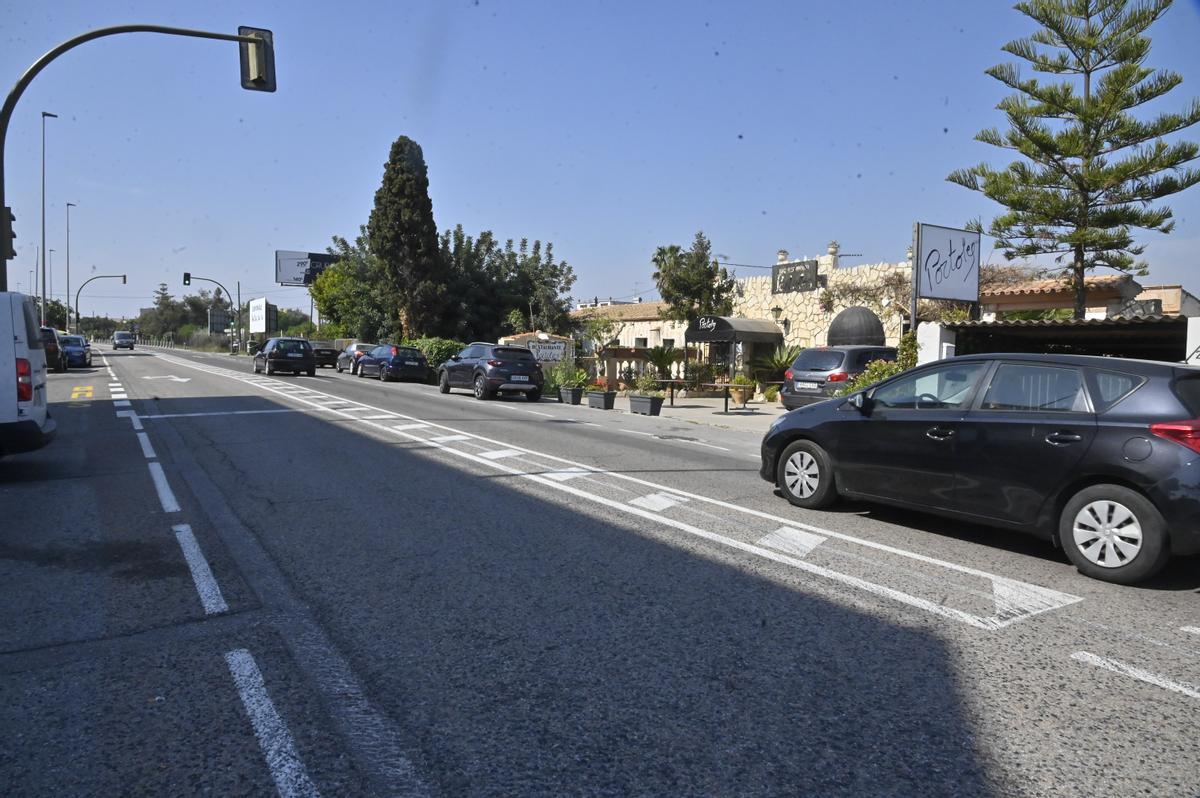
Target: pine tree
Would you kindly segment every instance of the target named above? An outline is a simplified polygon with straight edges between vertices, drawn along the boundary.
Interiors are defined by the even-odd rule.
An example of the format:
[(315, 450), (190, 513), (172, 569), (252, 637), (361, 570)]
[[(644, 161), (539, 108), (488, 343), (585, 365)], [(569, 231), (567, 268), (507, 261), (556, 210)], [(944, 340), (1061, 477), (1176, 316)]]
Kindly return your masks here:
[(685, 252), (677, 245), (659, 247), (652, 260), (656, 268), (653, 276), (661, 298), (667, 305), (661, 313), (662, 317), (688, 324), (703, 315), (725, 315), (731, 311), (734, 280), (712, 257), (711, 244), (702, 231), (696, 234), (691, 249)]
[(1084, 318), (1086, 272), (1101, 266), (1136, 275), (1147, 273), (1147, 263), (1138, 259), (1146, 245), (1134, 243), (1132, 228), (1169, 233), (1174, 225), (1170, 208), (1151, 204), (1200, 182), (1200, 172), (1185, 166), (1197, 158), (1197, 144), (1180, 141), (1169, 143), (1163, 139), (1200, 121), (1200, 101), (1194, 99), (1183, 113), (1165, 113), (1143, 122), (1130, 113), (1181, 84), (1180, 75), (1144, 66), (1151, 45), (1144, 32), (1169, 9), (1172, 0), (1025, 0), (1014, 7), (1042, 27), (1030, 37), (1009, 42), (1001, 49), (1030, 63), (1034, 72), (1068, 77), (1064, 82), (1045, 82), (1022, 76), (1017, 66), (1002, 63), (986, 72), (1015, 91), (998, 105), (1010, 124), (1005, 134), (991, 128), (978, 133), (976, 140), (1016, 152), (1023, 158), (998, 171), (984, 164), (951, 173), (948, 180), (984, 194), (1007, 208), (985, 230), (979, 221), (972, 225), (993, 237), (1008, 259), (1052, 254), (1070, 279), (1075, 293), (1074, 318)]
[(396, 305), (398, 319), (405, 335), (412, 337), (441, 334), (455, 325), (445, 312), (448, 296), (448, 279), (439, 257), (438, 236), (429, 195), (427, 170), (420, 145), (402, 135), (393, 143), (367, 227), (371, 251), (383, 261), (385, 277)]

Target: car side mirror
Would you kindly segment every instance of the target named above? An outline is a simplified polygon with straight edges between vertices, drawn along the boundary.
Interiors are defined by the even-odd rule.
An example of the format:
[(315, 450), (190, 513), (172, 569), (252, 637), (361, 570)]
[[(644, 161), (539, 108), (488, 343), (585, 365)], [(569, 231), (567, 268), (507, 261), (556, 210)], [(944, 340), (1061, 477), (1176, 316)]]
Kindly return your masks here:
[(868, 415), (871, 410), (871, 400), (865, 393), (860, 391), (851, 395), (847, 400), (854, 408), (864, 415)]

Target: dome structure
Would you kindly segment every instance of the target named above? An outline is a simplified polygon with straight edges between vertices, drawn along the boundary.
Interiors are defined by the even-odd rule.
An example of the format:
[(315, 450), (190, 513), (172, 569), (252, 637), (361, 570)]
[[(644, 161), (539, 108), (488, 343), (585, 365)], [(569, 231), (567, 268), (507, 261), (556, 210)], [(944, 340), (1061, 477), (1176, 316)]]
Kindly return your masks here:
[(855, 306), (842, 311), (833, 320), (827, 333), (827, 345), (832, 346), (864, 345), (873, 346), (883, 346), (886, 342), (883, 324), (877, 315), (867, 307)]

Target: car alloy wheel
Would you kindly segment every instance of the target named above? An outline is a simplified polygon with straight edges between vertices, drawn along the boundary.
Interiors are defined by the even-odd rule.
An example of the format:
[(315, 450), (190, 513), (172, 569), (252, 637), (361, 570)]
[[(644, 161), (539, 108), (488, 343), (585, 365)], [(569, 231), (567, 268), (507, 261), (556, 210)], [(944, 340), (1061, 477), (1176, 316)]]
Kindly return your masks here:
[(1059, 541), (1071, 561), (1081, 573), (1101, 580), (1124, 584), (1131, 584), (1148, 578), (1159, 571), (1169, 558), (1170, 550), (1165, 521), (1156, 507), (1143, 495), (1131, 489), (1117, 485), (1094, 485), (1080, 491), (1066, 503), (1059, 522)]
[(1090, 502), (1078, 511), (1073, 522), (1073, 537), (1076, 545), (1083, 556), (1096, 565), (1107, 568), (1121, 567), (1134, 560), (1141, 551), (1143, 538), (1141, 526), (1137, 518), (1129, 508), (1113, 500), (1104, 499)]
[(488, 391), (485, 377), (482, 375), (478, 375), (474, 382), (474, 394), (476, 399), (484, 400), (488, 398)]
[(379, 367), (378, 378), (380, 382), (388, 382), (387, 369), (381, 364)]
[(817, 509), (832, 503), (837, 497), (831, 460), (828, 455), (819, 445), (807, 440), (797, 440), (786, 447), (781, 454), (777, 466), (776, 480), (784, 495), (793, 505), (808, 509)]

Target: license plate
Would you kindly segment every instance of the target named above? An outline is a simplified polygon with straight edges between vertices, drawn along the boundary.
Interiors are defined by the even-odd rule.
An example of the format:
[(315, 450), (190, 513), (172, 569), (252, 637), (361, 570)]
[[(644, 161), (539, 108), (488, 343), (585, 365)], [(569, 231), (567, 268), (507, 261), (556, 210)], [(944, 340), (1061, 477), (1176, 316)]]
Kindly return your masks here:
[(303, 353), (288, 353), (287, 357), (292, 358), (299, 358), (303, 357)]
[(802, 381), (795, 381), (795, 390), (814, 391), (820, 390), (822, 383)]
[(416, 361), (405, 361), (405, 365), (410, 366), (417, 366), (420, 364)]
[(528, 382), (529, 377), (524, 375), (513, 375), (510, 379), (514, 382)]

